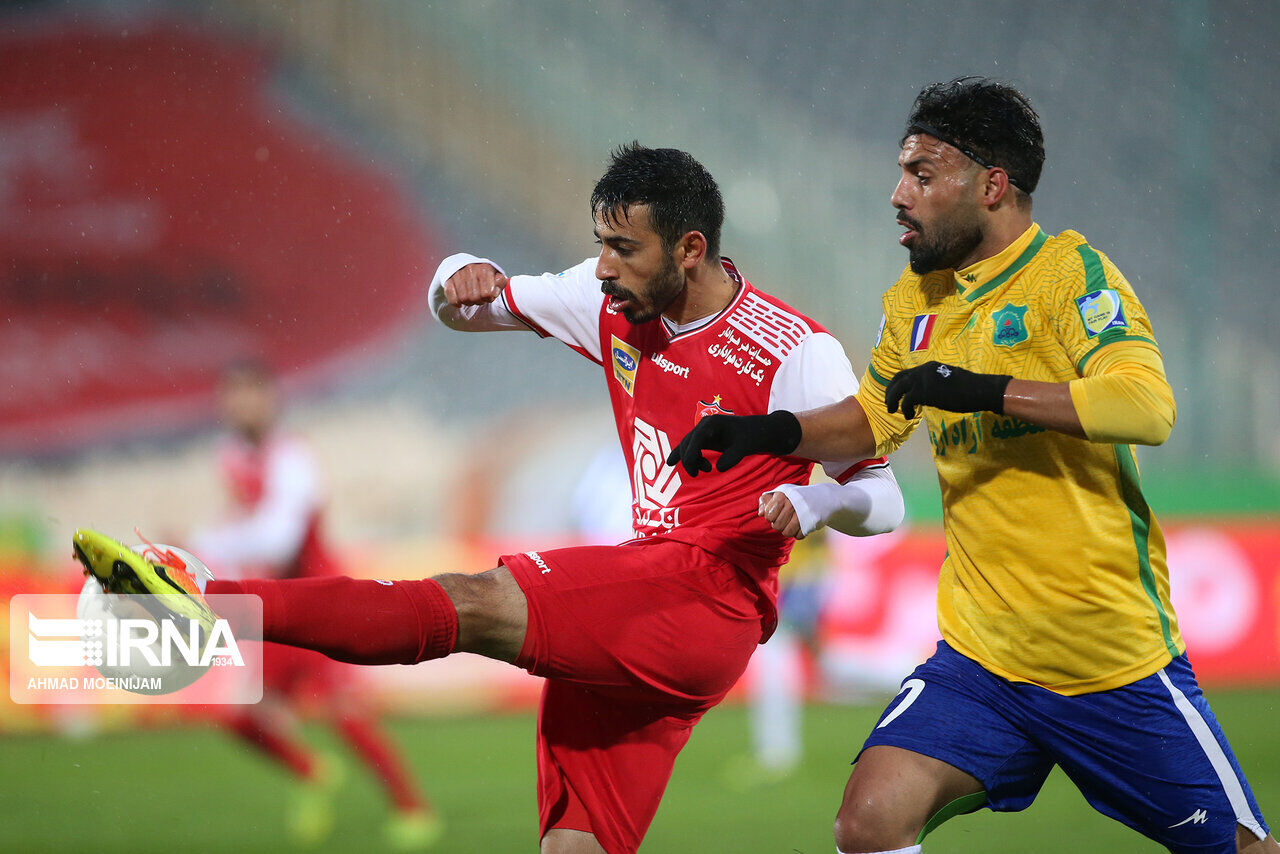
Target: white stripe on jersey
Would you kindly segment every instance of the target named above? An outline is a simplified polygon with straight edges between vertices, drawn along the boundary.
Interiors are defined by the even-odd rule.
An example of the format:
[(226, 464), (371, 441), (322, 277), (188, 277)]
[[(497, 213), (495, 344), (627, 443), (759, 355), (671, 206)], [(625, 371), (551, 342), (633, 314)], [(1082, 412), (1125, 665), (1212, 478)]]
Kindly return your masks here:
[(1185, 719), (1191, 731), (1204, 751), (1219, 779), (1231, 805), (1238, 823), (1246, 828), (1260, 839), (1264, 839), (1266, 834), (1252, 813), (1242, 786), (1231, 764), (1205, 720), (1178, 687), (1174, 685), (1162, 668), (1158, 674), (1173, 700), (1175, 706)]
[(812, 333), (810, 325), (798, 315), (788, 312), (761, 298), (756, 293), (748, 293), (737, 309), (726, 319), (727, 323), (750, 337), (778, 359), (782, 359)]

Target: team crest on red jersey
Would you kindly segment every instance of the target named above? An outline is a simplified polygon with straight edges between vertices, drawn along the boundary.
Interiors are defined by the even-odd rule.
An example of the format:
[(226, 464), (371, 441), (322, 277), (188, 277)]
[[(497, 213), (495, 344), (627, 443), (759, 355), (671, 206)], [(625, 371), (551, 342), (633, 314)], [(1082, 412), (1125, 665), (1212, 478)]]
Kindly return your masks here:
[(716, 395), (711, 402), (699, 401), (698, 405), (697, 420), (709, 415), (719, 414), (732, 415), (733, 411), (721, 406), (721, 395)]

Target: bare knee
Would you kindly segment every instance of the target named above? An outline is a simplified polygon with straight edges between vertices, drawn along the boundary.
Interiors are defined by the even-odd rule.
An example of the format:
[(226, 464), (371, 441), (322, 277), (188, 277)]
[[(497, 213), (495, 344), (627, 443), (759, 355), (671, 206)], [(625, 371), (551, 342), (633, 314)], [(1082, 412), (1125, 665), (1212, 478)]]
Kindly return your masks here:
[(869, 801), (853, 805), (847, 800), (842, 805), (834, 824), (834, 837), (838, 850), (844, 854), (854, 854), (858, 852), (874, 852), (894, 850), (914, 845), (919, 831), (913, 833), (882, 810), (877, 810), (874, 802)]
[(889, 851), (913, 846), (928, 820), (953, 799), (982, 792), (982, 786), (976, 779), (939, 760), (899, 748), (881, 745), (867, 748), (859, 759), (848, 781), (834, 826), (835, 839), (838, 849), (846, 854)]
[(590, 832), (560, 828), (553, 828), (544, 835), (540, 848), (541, 854), (605, 854), (605, 850)]
[(454, 651), (470, 652), (509, 662), (516, 660), (523, 644), (527, 625), (527, 603), (523, 592), (505, 566), (473, 575), (450, 573), (434, 577), (452, 601), (458, 616), (458, 639)]

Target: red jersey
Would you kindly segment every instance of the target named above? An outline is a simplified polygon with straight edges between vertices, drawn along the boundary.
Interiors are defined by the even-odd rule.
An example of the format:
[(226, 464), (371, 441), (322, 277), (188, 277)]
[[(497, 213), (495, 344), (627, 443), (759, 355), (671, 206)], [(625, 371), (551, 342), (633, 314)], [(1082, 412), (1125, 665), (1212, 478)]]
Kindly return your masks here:
[[(663, 317), (636, 326), (612, 310), (595, 275), (595, 258), (562, 273), (511, 277), (502, 297), (506, 310), (544, 337), (555, 337), (603, 367), (619, 436), (631, 475), (634, 529), (638, 537), (662, 536), (702, 547), (740, 567), (764, 594), (772, 611), (776, 598), (776, 569), (785, 562), (792, 543), (757, 514), (760, 495), (783, 484), (808, 484), (813, 464), (803, 459), (749, 456), (728, 473), (712, 471), (693, 478), (665, 461), (672, 448), (704, 415), (717, 412), (740, 415), (763, 414), (776, 409), (805, 410), (839, 401), (857, 392), (857, 381), (839, 342), (817, 323), (751, 285), (726, 258), (722, 263), (739, 288), (731, 303), (716, 315), (679, 328)], [(823, 462), (827, 473), (842, 483), (870, 465), (886, 465), (882, 460)]]
[(256, 446), (238, 437), (229, 438), (219, 450), (219, 467), (233, 505), (229, 520), (220, 526), (197, 533), (193, 541), (194, 549), (219, 577), (238, 577), (248, 570), (275, 578), (304, 577), (334, 574), (336, 566), (322, 533), (322, 495), (317, 464), (306, 446), (298, 440), (276, 432)]

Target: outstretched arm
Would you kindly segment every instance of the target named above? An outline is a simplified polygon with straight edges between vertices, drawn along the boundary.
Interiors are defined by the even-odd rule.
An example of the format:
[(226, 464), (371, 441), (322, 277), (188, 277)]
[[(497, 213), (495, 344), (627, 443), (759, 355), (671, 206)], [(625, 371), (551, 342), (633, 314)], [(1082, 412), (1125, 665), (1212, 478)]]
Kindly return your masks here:
[(825, 526), (850, 536), (870, 536), (892, 531), (900, 525), (905, 515), (905, 507), (899, 486), (889, 466), (883, 463), (861, 470), (845, 483), (820, 483), (804, 486), (785, 484), (761, 496), (759, 515), (769, 521), (774, 529), (787, 536), (802, 538)]
[(528, 330), (528, 326), (512, 314), (498, 298), (510, 282), (499, 266), (490, 261), (463, 252), (445, 258), (438, 267), (428, 292), (429, 305), (433, 315), (451, 329), (463, 331), (487, 331)]
[(863, 459), (875, 456), (876, 442), (862, 405), (854, 395), (828, 405), (799, 413), (777, 410), (766, 415), (741, 416), (715, 415), (703, 417), (672, 451), (667, 460), (668, 465), (682, 464), (691, 476), (712, 470), (704, 452), (715, 451), (721, 454), (715, 465), (717, 471), (726, 471), (749, 455), (795, 456), (811, 460), (834, 459)]
[(1177, 412), (1158, 349), (1144, 343), (1121, 341), (1102, 347), (1090, 361), (1085, 376), (1066, 382), (1047, 382), (1013, 379), (1006, 375), (978, 374), (933, 361), (898, 373), (886, 389), (886, 406), (891, 413), (900, 409), (906, 418), (915, 418), (918, 407), (931, 406), (953, 412), (993, 411), (1085, 440), (1104, 443), (1160, 445), (1169, 437)]

